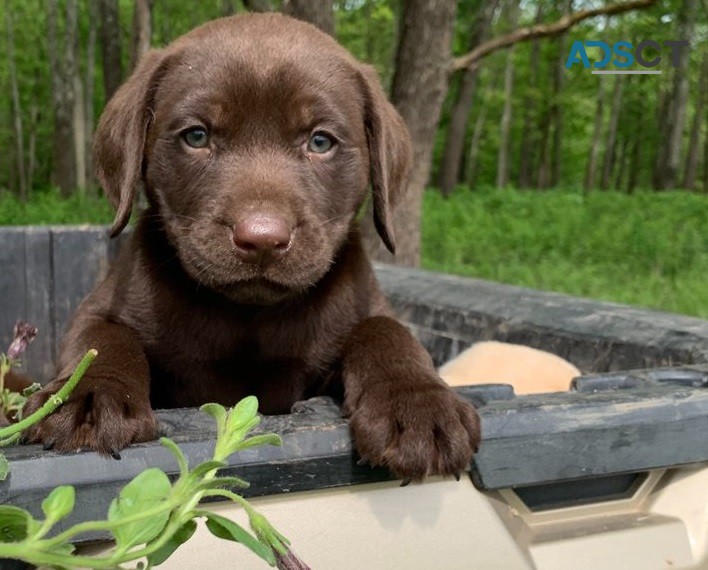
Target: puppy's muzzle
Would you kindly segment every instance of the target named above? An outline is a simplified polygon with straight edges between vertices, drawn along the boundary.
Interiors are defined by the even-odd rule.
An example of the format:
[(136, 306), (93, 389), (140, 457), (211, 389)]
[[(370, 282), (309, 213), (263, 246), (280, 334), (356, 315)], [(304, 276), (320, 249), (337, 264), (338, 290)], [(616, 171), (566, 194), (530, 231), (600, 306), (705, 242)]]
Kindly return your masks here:
[(235, 252), (244, 262), (262, 265), (272, 263), (287, 253), (291, 246), (294, 229), (292, 223), (283, 217), (276, 214), (266, 213), (254, 213), (241, 217), (232, 227), (232, 241), (235, 247)]

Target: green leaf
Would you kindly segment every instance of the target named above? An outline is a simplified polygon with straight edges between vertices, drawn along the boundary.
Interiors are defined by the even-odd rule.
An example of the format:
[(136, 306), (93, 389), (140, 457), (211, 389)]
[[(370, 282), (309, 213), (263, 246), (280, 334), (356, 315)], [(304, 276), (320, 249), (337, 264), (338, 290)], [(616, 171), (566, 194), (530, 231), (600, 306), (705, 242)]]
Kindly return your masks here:
[(247, 426), (251, 425), (255, 419), (257, 424), (259, 420), (257, 417), (258, 401), (255, 396), (248, 396), (240, 401), (230, 412), (226, 424), (227, 432), (230, 437), (241, 431), (244, 433), (249, 429)]
[(179, 546), (187, 541), (193, 535), (197, 528), (197, 523), (193, 520), (189, 520), (181, 527), (173, 535), (164, 545), (154, 552), (147, 556), (148, 561), (151, 566), (156, 566), (168, 559)]
[[(149, 468), (138, 475), (122, 489), (118, 497), (112, 501), (108, 513), (108, 520), (114, 522), (157, 507), (169, 497), (172, 487), (166, 474), (158, 468)], [(169, 510), (144, 519), (116, 527), (113, 531), (118, 547), (125, 549), (137, 545), (146, 543), (155, 538), (163, 529), (167, 523), (169, 516)]]
[(33, 520), (30, 513), (21, 508), (8, 505), (0, 505), (0, 542), (18, 542), (24, 540), (27, 536), (30, 525)]
[(33, 383), (22, 391), (22, 395), (26, 397), (28, 397), (35, 393), (39, 391), (42, 387), (39, 383), (35, 382), (36, 383)]
[(202, 482), (199, 486), (200, 489), (209, 489), (233, 487), (247, 488), (250, 487), (250, 483), (236, 476), (222, 476), (220, 477), (216, 477)]
[(188, 462), (184, 454), (174, 441), (165, 437), (163, 437), (158, 441), (166, 448), (171, 452), (176, 459), (180, 470), (180, 473), (183, 477), (188, 471)]
[(73, 510), (75, 502), (75, 489), (71, 486), (59, 486), (52, 491), (42, 503), (42, 510), (48, 520), (55, 522), (67, 516)]
[[(0, 453), (0, 481), (4, 481), (9, 473), (9, 462), (4, 454)], [(15, 434), (18, 435), (20, 434)]]
[(287, 552), (287, 545), (291, 544), (288, 539), (276, 530), (264, 516), (252, 509), (248, 511), (249, 521), (252, 529), (260, 541), (269, 545), (278, 552), (283, 555)]
[(265, 445), (282, 446), (282, 440), (279, 435), (273, 434), (264, 434), (256, 436), (247, 439), (242, 442), (237, 446), (237, 450), (241, 450), (261, 445)]
[(214, 403), (208, 403), (201, 406), (200, 410), (212, 416), (215, 420), (220, 433), (224, 430), (226, 426), (226, 422), (227, 414), (226, 409), (222, 405)]
[(55, 554), (59, 554), (67, 556), (71, 555), (75, 551), (75, 547), (72, 543), (64, 542), (66, 543), (59, 544), (51, 547), (51, 552)]
[(6, 389), (5, 399), (4, 397), (6, 411), (19, 410), (23, 408), (27, 400), (28, 399), (21, 394)]
[(224, 461), (214, 460), (208, 460), (198, 465), (189, 473), (196, 478), (201, 479), (210, 472), (224, 467), (228, 464)]
[(275, 557), (272, 549), (261, 542), (236, 523), (228, 519), (212, 513), (205, 513), (206, 519), (206, 525), (209, 531), (216, 537), (241, 543), (263, 559), (272, 566), (275, 564)]

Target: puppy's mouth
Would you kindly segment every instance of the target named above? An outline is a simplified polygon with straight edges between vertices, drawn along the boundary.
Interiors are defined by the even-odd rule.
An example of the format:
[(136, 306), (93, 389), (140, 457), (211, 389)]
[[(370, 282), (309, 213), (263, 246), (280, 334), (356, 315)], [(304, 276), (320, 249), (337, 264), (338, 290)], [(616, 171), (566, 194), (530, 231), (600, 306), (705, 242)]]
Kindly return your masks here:
[(214, 289), (228, 298), (233, 301), (244, 304), (263, 305), (270, 305), (278, 303), (296, 295), (297, 291), (287, 286), (263, 277), (258, 277), (237, 281), (232, 283), (215, 285)]

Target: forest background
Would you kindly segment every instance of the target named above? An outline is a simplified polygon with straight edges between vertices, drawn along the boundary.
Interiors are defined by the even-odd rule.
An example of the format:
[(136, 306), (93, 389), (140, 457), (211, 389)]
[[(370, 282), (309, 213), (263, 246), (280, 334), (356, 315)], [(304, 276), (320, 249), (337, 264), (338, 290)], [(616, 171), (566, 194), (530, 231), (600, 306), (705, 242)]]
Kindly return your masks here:
[[(24, 0), (3, 0), (0, 31), (0, 109), (0, 224), (109, 222), (112, 216), (91, 171), (92, 133), (103, 106), (149, 47), (160, 46), (207, 20), (239, 12), (280, 10), (313, 23), (333, 35), (360, 59), (374, 64), (412, 134), (415, 147), (414, 169), (408, 196), (397, 215), (397, 258), (388, 258), (374, 238), (366, 240), (373, 255), (379, 259), (533, 287), (659, 308), (708, 318), (708, 229), (708, 9), (704, 0), (334, 0)], [(652, 75), (596, 75), (579, 63), (566, 66), (574, 41), (639, 42), (646, 39), (659, 42), (661, 50), (645, 49), (644, 59), (662, 56)], [(675, 63), (664, 40), (688, 40)], [(599, 48), (587, 48), (590, 63), (602, 59)], [(646, 70), (635, 62), (629, 70)]]

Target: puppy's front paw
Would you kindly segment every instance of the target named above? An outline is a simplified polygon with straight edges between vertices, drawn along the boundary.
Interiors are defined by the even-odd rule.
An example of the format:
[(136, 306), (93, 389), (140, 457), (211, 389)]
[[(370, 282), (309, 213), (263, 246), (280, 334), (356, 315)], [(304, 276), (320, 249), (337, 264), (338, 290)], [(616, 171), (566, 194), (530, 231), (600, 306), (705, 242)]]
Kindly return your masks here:
[[(119, 458), (118, 451), (131, 443), (156, 439), (158, 432), (158, 421), (146, 397), (137, 397), (119, 385), (106, 385), (105, 381), (95, 382), (85, 376), (69, 397), (68, 401), (63, 404), (53, 413), (27, 430), (25, 437), (28, 443), (42, 443), (48, 448), (53, 448), (59, 451), (73, 451), (81, 449), (90, 449)], [(38, 409), (61, 388), (64, 382), (55, 380), (30, 397), (22, 414), (25, 418)]]
[(403, 381), (397, 384), (385, 381), (368, 386), (366, 390), (346, 398), (345, 407), (350, 417), (350, 424), (359, 455), (371, 464), (387, 466), (398, 478), (419, 480), (428, 475), (458, 475), (467, 469), (480, 442), (480, 420), (474, 408), (434, 377), (420, 382)]

